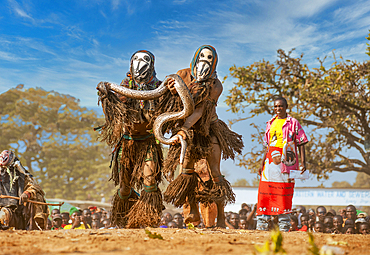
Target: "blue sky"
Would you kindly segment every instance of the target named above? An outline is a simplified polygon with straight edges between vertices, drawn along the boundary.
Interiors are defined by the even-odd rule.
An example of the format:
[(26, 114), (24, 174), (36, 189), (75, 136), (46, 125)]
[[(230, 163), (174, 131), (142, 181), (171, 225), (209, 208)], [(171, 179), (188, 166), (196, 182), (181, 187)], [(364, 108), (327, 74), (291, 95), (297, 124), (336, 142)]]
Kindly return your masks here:
[[(277, 49), (281, 48), (285, 50), (296, 48), (296, 54), (305, 53), (305, 61), (310, 66), (317, 65), (316, 58), (328, 55), (334, 49), (346, 59), (367, 60), (365, 38), (370, 28), (370, 1), (346, 1), (324, 0), (300, 1), (206, 1), (184, 0), (165, 1), (107, 0), (52, 1), (0, 0), (0, 94), (22, 82), (27, 88), (36, 86), (72, 95), (82, 100), (80, 105), (96, 109), (97, 98), (95, 87), (99, 81), (121, 82), (129, 68), (129, 60), (132, 53), (140, 49), (150, 50), (156, 56), (156, 71), (160, 79), (180, 69), (188, 67), (195, 50), (202, 44), (212, 44), (216, 49), (219, 56), (218, 73), (221, 78), (228, 74), (228, 70), (232, 65), (245, 66), (262, 59), (275, 61)], [(245, 170), (235, 167), (231, 160), (222, 164), (223, 169), (227, 171), (231, 181), (241, 178), (254, 178)], [(224, 93), (220, 100), (218, 112), (224, 120), (238, 117), (227, 112), (227, 108), (223, 101), (232, 84), (232, 80), (228, 79), (225, 84)], [(234, 126), (235, 130), (243, 134), (248, 149), (248, 139), (251, 131), (247, 122)], [(354, 180), (355, 173), (341, 174), (336, 173), (331, 180)], [(265, 118), (260, 118), (254, 121), (261, 125)], [(319, 185), (316, 181), (311, 185)]]

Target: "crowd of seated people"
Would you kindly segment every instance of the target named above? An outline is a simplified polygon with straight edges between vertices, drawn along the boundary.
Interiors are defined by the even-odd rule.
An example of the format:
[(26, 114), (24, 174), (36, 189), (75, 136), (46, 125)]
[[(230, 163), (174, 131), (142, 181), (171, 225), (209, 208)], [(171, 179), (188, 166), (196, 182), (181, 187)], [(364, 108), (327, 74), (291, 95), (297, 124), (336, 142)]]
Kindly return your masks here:
[(90, 208), (81, 209), (83, 210), (73, 207), (67, 212), (62, 212), (58, 209), (53, 209), (48, 220), (47, 230), (73, 229), (111, 229), (110, 218), (111, 213), (102, 208), (98, 208), (93, 206), (88, 207)]
[[(298, 231), (340, 234), (370, 234), (370, 229), (369, 216), (364, 212), (357, 210), (354, 205), (349, 205), (345, 208), (341, 209), (337, 212), (332, 209), (328, 210), (323, 206), (319, 206), (315, 209), (311, 208), (307, 209), (303, 206), (299, 206), (291, 211), (290, 218), (290, 222), (291, 226), (289, 232)], [(82, 210), (72, 206), (69, 212), (62, 212), (58, 209), (52, 209), (47, 229), (51, 230), (70, 229), (112, 229), (116, 227), (110, 225), (110, 212), (101, 208), (91, 207)], [(256, 211), (257, 205), (251, 206), (242, 203), (242, 208), (238, 213), (234, 212), (225, 212), (226, 222), (227, 229), (252, 230), (256, 230)], [(158, 227), (163, 228), (172, 228), (185, 229), (189, 227), (184, 222), (184, 218), (182, 213), (178, 213), (172, 214), (166, 211), (162, 216), (161, 221)], [(201, 228), (205, 227), (202, 219), (193, 227)], [(270, 228), (273, 229), (277, 223), (277, 219), (272, 218)]]

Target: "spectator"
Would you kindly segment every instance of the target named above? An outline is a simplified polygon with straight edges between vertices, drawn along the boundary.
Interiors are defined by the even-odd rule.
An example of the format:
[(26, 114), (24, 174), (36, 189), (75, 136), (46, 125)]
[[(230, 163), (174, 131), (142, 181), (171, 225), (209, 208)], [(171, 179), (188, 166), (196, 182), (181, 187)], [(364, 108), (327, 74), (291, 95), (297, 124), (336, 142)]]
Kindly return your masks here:
[(361, 223), (359, 226), (359, 234), (361, 234), (365, 235), (370, 234), (370, 227), (368, 222), (363, 222), (365, 223)]
[(346, 207), (346, 218), (354, 221), (356, 220), (356, 207), (352, 205), (350, 205)]
[(178, 226), (176, 222), (172, 221), (167, 224), (168, 228), (178, 228)]
[(356, 233), (359, 233), (359, 228), (362, 223), (366, 223), (367, 222), (365, 218), (359, 218), (355, 220), (355, 227)]
[(159, 222), (160, 228), (167, 228), (168, 226), (167, 227), (168, 222), (169, 222), (167, 217), (166, 216), (162, 216), (160, 223)]
[(60, 214), (60, 210), (58, 209), (53, 209), (51, 212), (51, 217), (52, 219), (55, 214)]
[(308, 225), (309, 231), (313, 231), (312, 232), (314, 231), (315, 220), (316, 216), (313, 216), (311, 215), (310, 214), (309, 219)]
[(91, 228), (95, 230), (99, 229), (100, 227), (100, 223), (97, 221), (92, 221), (92, 223)]
[(62, 225), (61, 227), (62, 223), (62, 218), (60, 214), (54, 214), (52, 218), (52, 225), (51, 230), (56, 230), (63, 229)]
[(360, 212), (357, 216), (357, 218), (366, 218), (369, 216), (364, 212)]
[(101, 224), (106, 218), (107, 220), (107, 216), (108, 212), (106, 210), (102, 209), (101, 212), (101, 220), (100, 218)]
[(175, 215), (174, 213), (173, 220), (177, 225), (178, 228), (184, 228), (184, 224), (182, 215), (180, 213), (176, 213)]
[(70, 216), (69, 218), (69, 213), (67, 212), (63, 212), (62, 214), (61, 212), (62, 223), (61, 227), (63, 227), (63, 228), (67, 225), (69, 224)]
[(240, 219), (239, 214), (235, 213), (232, 213), (230, 216), (229, 224), (227, 224), (230, 229), (238, 229), (239, 225), (239, 221)]
[(167, 212), (162, 215), (167, 218), (167, 222), (171, 222), (173, 219), (172, 215), (170, 214), (172, 213)]
[(307, 214), (302, 214), (300, 218), (300, 219), (302, 226), (299, 230), (299, 231), (303, 231), (307, 232), (309, 228), (309, 218), (310, 216), (306, 213)]
[(332, 233), (333, 223), (333, 218), (330, 216), (325, 216), (324, 220), (323, 224), (324, 222), (324, 233)]
[(52, 226), (52, 223), (50, 219), (48, 217), (47, 221), (46, 230), (51, 230)]
[(342, 233), (343, 229), (343, 219), (341, 215), (337, 215), (333, 217), (333, 233), (338, 234)]
[(87, 224), (86, 219), (81, 215), (81, 211), (74, 207), (73, 206), (70, 210), (70, 217), (72, 221), (72, 224), (67, 225), (63, 228), (66, 229), (90, 229), (91, 227), (91, 226)]
[(316, 213), (316, 221), (319, 221), (323, 223), (324, 221), (325, 216), (327, 212), (325, 207), (323, 206), (319, 206), (318, 208), (317, 206)]
[(346, 209), (341, 209), (338, 211), (340, 216), (342, 216), (342, 219), (345, 220), (346, 218)]
[(332, 213), (333, 217), (334, 216), (336, 215), (336, 211), (334, 209), (330, 209), (329, 208), (328, 213)]
[(315, 218), (316, 220), (316, 217), (315, 210), (311, 208), (307, 210), (309, 211), (308, 212), (309, 216), (311, 216)]
[(87, 224), (91, 226), (92, 221), (91, 212), (88, 208), (87, 208), (83, 210), (82, 214), (85, 219)]
[(343, 233), (346, 234), (355, 234), (355, 227), (352, 225), (345, 225), (344, 230), (343, 228)]
[(248, 229), (248, 224), (249, 226), (247, 219), (244, 217), (240, 217), (238, 228), (239, 226), (239, 229), (246, 230)]
[(303, 206), (301, 205), (297, 207), (297, 212), (300, 213), (305, 214), (306, 212), (306, 208)]
[(242, 203), (241, 208), (244, 209), (246, 209), (249, 213), (251, 211), (251, 207), (247, 204), (246, 203)]
[(239, 216), (240, 218), (244, 218), (248, 216), (247, 215), (249, 211), (246, 209), (241, 209), (239, 212)]
[(100, 213), (94, 213), (94, 215), (93, 213), (91, 217), (92, 221), (93, 222), (97, 222), (98, 228), (100, 228), (101, 222), (101, 218)]
[(298, 217), (297, 215), (298, 219), (298, 226), (301, 227), (302, 227), (301, 219), (301, 215), (306, 213), (306, 208), (303, 206), (298, 206), (297, 209)]
[(346, 219), (346, 221), (345, 221), (343, 226), (345, 227), (343, 228), (350, 226), (354, 228), (355, 230), (355, 221), (354, 221), (351, 219)]
[(317, 221), (316, 223), (315, 221), (314, 228), (314, 232), (320, 233), (324, 233), (324, 226), (322, 222), (321, 221)]
[(298, 220), (297, 216), (293, 215), (290, 215), (290, 222), (291, 226), (290, 227), (289, 232), (293, 231), (297, 231), (299, 230), (298, 227)]
[(102, 225), (101, 229), (109, 229), (111, 226), (110, 220), (108, 219), (104, 219), (106, 220), (103, 220), (101, 225)]
[(253, 230), (256, 229), (256, 219), (255, 221), (257, 206), (257, 202), (254, 206), (252, 211), (247, 214), (247, 219), (246, 219), (248, 223), (248, 228), (249, 230)]
[[(289, 177), (290, 171), (299, 169), (303, 174), (306, 170), (305, 145), (308, 141), (307, 137), (298, 120), (288, 115), (287, 112), (288, 104), (285, 98), (279, 97), (274, 100), (274, 107), (273, 109), (276, 114), (267, 124), (264, 136), (264, 141), (265, 151), (261, 161), (261, 166), (258, 172), (261, 177), (258, 190), (258, 202), (257, 225), (257, 229), (262, 230), (268, 230), (268, 225), (272, 215), (277, 215), (278, 219), (278, 223), (280, 231), (289, 231), (290, 227), (290, 218), (285, 212), (291, 210), (293, 194), (286, 196), (278, 191), (288, 189), (294, 192), (294, 180)], [(281, 201), (277, 197), (285, 199)]]

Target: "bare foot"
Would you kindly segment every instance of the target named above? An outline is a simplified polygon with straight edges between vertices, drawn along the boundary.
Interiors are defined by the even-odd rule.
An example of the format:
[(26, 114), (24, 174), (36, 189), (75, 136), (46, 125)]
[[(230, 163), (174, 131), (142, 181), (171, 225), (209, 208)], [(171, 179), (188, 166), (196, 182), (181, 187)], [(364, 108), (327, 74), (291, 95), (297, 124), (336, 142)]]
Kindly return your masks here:
[(187, 224), (197, 222), (201, 221), (200, 220), (200, 216), (199, 211), (196, 205), (197, 204), (189, 204), (190, 208), (190, 213), (186, 216), (184, 221), (186, 225)]
[(200, 221), (200, 217), (199, 213), (189, 213), (185, 219), (184, 221), (186, 225), (187, 224)]

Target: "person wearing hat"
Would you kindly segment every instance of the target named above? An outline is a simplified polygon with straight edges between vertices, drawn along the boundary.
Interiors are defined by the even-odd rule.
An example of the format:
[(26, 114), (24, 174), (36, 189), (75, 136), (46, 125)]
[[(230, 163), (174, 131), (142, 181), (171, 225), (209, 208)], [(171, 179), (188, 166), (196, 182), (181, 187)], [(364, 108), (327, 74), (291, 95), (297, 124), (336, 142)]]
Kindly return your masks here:
[(364, 224), (362, 223), (367, 223), (367, 222), (365, 218), (359, 218), (355, 220), (355, 225), (356, 233), (361, 233), (359, 232), (360, 228), (360, 225)]
[(85, 218), (82, 215), (80, 210), (75, 207), (72, 207), (70, 210), (70, 217), (72, 221), (72, 223), (68, 225), (65, 226), (64, 229), (91, 229), (91, 226), (87, 223)]
[(52, 226), (51, 230), (58, 230), (63, 229), (62, 224), (62, 218), (60, 214), (54, 214), (52, 217)]
[(290, 227), (290, 222), (289, 213), (292, 209), (292, 201), (294, 189), (294, 180), (289, 177), (290, 170), (300, 170), (302, 175), (306, 170), (305, 145), (308, 141), (307, 137), (303, 129), (298, 120), (287, 114), (288, 104), (286, 99), (282, 97), (277, 97), (274, 101), (274, 111), (276, 115), (271, 119), (267, 123), (264, 139), (265, 152), (261, 163), (261, 167), (258, 172), (261, 177), (260, 182), (258, 196), (257, 225), (257, 230), (268, 230), (268, 226), (272, 216), (277, 217), (280, 231), (289, 231)]

